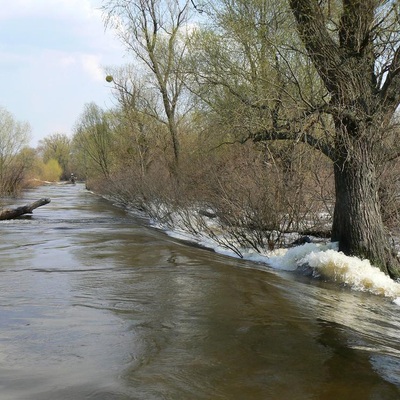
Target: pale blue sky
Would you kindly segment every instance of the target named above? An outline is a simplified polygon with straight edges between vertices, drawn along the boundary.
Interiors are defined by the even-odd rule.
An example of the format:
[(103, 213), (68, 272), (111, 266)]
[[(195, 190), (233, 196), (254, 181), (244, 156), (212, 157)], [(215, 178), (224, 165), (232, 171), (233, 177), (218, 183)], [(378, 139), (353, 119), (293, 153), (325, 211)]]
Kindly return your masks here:
[(82, 111), (84, 104), (93, 101), (103, 108), (111, 107), (113, 103), (109, 85), (105, 81), (104, 67), (121, 65), (126, 62), (124, 50), (111, 31), (105, 32), (100, 10), (101, 0), (15, 0), (2, 2), (0, 14), (0, 104), (13, 114), (17, 120), (29, 122), (32, 128), (31, 146), (35, 147), (40, 139), (54, 133), (65, 133), (72, 136), (73, 127)]

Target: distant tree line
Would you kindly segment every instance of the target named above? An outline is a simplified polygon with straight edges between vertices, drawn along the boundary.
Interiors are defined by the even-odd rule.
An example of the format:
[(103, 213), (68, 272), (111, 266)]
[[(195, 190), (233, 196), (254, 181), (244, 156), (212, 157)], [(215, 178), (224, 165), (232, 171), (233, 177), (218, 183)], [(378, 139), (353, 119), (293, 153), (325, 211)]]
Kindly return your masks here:
[(31, 129), (28, 123), (19, 121), (8, 111), (4, 108), (0, 108), (0, 196), (13, 196), (17, 195), (25, 188), (48, 182), (55, 182), (61, 179), (68, 180), (70, 175), (72, 162), (72, 140), (65, 134), (58, 133), (50, 135), (41, 141), (36, 149), (29, 147), (30, 131)]

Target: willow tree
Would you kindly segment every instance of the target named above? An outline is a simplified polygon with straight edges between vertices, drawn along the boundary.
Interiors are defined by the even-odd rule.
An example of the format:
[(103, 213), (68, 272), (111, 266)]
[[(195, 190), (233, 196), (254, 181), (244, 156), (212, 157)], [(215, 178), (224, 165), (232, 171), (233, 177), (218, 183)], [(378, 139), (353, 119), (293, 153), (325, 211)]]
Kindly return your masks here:
[(116, 135), (121, 151), (119, 155), (119, 159), (125, 170), (127, 163), (140, 172), (139, 176), (144, 179), (149, 170), (150, 166), (153, 162), (158, 149), (169, 148), (169, 138), (165, 138), (165, 134), (166, 128), (164, 123), (160, 121), (158, 102), (158, 94), (154, 92), (153, 88), (149, 88), (148, 83), (144, 77), (137, 73), (137, 67), (132, 64), (113, 69), (109, 71), (113, 84), (113, 95), (117, 102), (118, 106), (114, 113), (118, 121), (116, 128)]
[(51, 160), (57, 160), (58, 164), (62, 169), (62, 179), (68, 179), (71, 172), (70, 167), (71, 139), (65, 134), (59, 133), (55, 133), (50, 135), (39, 141), (38, 149), (42, 156), (44, 164)]
[[(260, 204), (269, 204), (264, 215), (266, 219), (285, 221), (280, 224), (281, 231), (303, 230), (306, 221), (313, 221), (312, 229), (320, 231), (323, 221), (319, 217), (322, 204), (308, 189), (309, 182), (304, 176), (310, 176), (311, 166), (318, 164), (312, 171), (321, 169), (321, 165), (329, 167), (329, 163), (322, 155), (315, 153), (302, 143), (296, 127), (304, 128), (308, 121), (307, 105), (323, 96), (322, 86), (316, 73), (302, 52), (292, 51), (301, 45), (286, 3), (279, 0), (218, 0), (211, 3), (206, 10), (211, 20), (195, 37), (191, 43), (191, 62), (193, 73), (191, 88), (201, 99), (205, 105), (199, 113), (207, 121), (206, 130), (211, 133), (213, 143), (218, 147), (223, 143), (254, 141), (257, 145), (251, 146), (254, 159), (263, 159), (258, 172), (263, 175), (266, 188), (264, 199), (256, 202)], [(270, 223), (264, 223), (260, 235), (268, 235)], [(276, 190), (274, 202), (268, 202), (269, 194)], [(249, 170), (249, 180), (254, 174)]]
[(75, 155), (83, 159), (85, 175), (91, 173), (95, 176), (89, 176), (89, 178), (98, 178), (99, 173), (102, 178), (109, 179), (113, 163), (113, 145), (114, 141), (113, 136), (113, 129), (110, 116), (94, 103), (85, 104), (84, 110), (78, 120), (74, 129), (73, 146), (75, 149)]
[[(298, 32), (307, 52), (327, 91), (327, 101), (315, 106), (313, 112), (329, 115), (334, 123), (334, 142), (319, 142), (319, 147), (334, 161), (336, 199), (332, 231), (332, 240), (339, 242), (339, 247), (344, 253), (370, 259), (374, 265), (394, 277), (400, 277), (399, 263), (389, 245), (382, 218), (380, 201), (378, 193), (379, 185), (378, 176), (383, 141), (400, 101), (400, 59), (399, 36), (400, 32), (399, 5), (398, 1), (378, 0), (345, 0), (341, 1), (291, 0), (290, 7), (295, 18)], [(332, 2), (336, 8), (336, 13), (331, 13), (330, 8)]]
[[(336, 197), (331, 240), (338, 241), (340, 250), (347, 254), (369, 259), (384, 272), (394, 277), (400, 277), (399, 263), (390, 245), (382, 218), (379, 194), (379, 178), (384, 160), (394, 158), (398, 150), (385, 146), (400, 101), (400, 50), (399, 46), (400, 24), (400, 6), (397, 0), (290, 0), (285, 12), (283, 2), (271, 0), (217, 0), (210, 13), (220, 15), (215, 32), (224, 47), (214, 41), (214, 32), (204, 47), (198, 51), (200, 73), (197, 82), (215, 86), (214, 93), (207, 90), (205, 100), (212, 108), (228, 95), (235, 98), (236, 129), (240, 141), (251, 140), (258, 142), (281, 140), (307, 144), (322, 153), (332, 161), (334, 168)], [(309, 75), (305, 74), (304, 65), (309, 69)]]
[(149, 114), (167, 127), (171, 139), (174, 162), (172, 168), (174, 172), (178, 164), (180, 156), (179, 125), (182, 116), (185, 112), (185, 106), (181, 101), (184, 94), (184, 61), (186, 53), (186, 43), (190, 30), (188, 26), (190, 0), (104, 0), (103, 10), (106, 15), (106, 24), (113, 27), (122, 43), (126, 46), (128, 53), (133, 56), (138, 70), (150, 80), (149, 86), (156, 89), (155, 93), (159, 96), (159, 107), (152, 110)]
[(23, 168), (16, 167), (19, 162), (18, 157), (21, 151), (28, 143), (31, 127), (27, 122), (18, 122), (11, 113), (4, 108), (0, 106), (0, 194), (9, 194), (13, 192), (17, 189), (17, 183), (21, 182)]

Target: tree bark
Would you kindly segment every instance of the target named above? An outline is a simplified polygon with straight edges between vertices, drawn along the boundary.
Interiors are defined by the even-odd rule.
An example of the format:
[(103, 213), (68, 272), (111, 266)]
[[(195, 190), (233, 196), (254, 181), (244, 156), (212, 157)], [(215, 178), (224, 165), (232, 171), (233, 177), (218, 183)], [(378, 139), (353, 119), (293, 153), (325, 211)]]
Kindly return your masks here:
[(5, 220), (12, 219), (16, 218), (25, 214), (32, 214), (34, 209), (50, 203), (51, 200), (48, 198), (42, 198), (30, 204), (12, 209), (8, 208), (0, 210), (0, 220)]
[(379, 83), (375, 70), (377, 59), (383, 55), (378, 54), (374, 45), (375, 29), (386, 29), (375, 24), (375, 17), (380, 4), (379, 0), (343, 0), (336, 39), (332, 32), (327, 29), (328, 23), (323, 14), (323, 5), (315, 0), (290, 0), (290, 6), (297, 23), (298, 32), (317, 71), (330, 95), (329, 110), (335, 124), (335, 146), (333, 157), (335, 177), (336, 199), (332, 231), (332, 240), (339, 242), (339, 249), (346, 254), (367, 258), (376, 266), (394, 278), (400, 278), (400, 265), (389, 244), (382, 218), (378, 193), (379, 185), (375, 163), (380, 135), (387, 127), (400, 101), (400, 50), (396, 49), (390, 58), (386, 53), (383, 58), (391, 62), (385, 73), (386, 79), (383, 85)]
[(346, 157), (342, 157), (334, 163), (336, 198), (332, 231), (332, 241), (339, 242), (339, 250), (349, 255), (353, 255), (370, 260), (372, 264), (394, 278), (400, 277), (400, 273), (398, 261), (393, 251), (389, 245), (388, 236), (383, 223), (380, 208), (380, 202), (378, 194), (379, 187), (371, 147), (371, 142), (367, 139), (352, 140), (352, 152), (346, 152)]

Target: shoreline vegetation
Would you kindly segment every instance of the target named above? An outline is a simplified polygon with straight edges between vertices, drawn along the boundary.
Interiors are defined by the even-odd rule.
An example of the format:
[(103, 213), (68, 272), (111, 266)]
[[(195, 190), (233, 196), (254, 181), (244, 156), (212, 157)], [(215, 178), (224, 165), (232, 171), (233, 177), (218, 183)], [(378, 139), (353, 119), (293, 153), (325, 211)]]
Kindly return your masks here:
[(0, 141), (5, 146), (0, 152), (0, 193), (16, 193), (26, 181), (36, 176), (45, 181), (68, 180), (73, 174), (84, 181), (91, 190), (146, 213), (166, 229), (179, 227), (193, 236), (202, 235), (241, 257), (247, 248), (258, 254), (286, 249), (293, 243), (311, 236), (336, 242), (340, 253), (370, 262), (393, 280), (400, 279), (399, 239), (400, 235), (400, 143), (399, 139), (400, 71), (399, 42), (392, 39), (400, 30), (399, 9), (357, 0), (336, 3), (295, 0), (285, 3), (274, 0), (241, 0), (200, 3), (190, 0), (149, 0), (137, 1), (107, 0), (102, 7), (106, 28), (110, 28), (127, 48), (127, 65), (106, 68), (104, 77), (115, 99), (115, 107), (105, 110), (93, 103), (86, 104), (74, 127), (73, 138), (57, 133), (43, 139), (36, 150), (25, 148), (27, 127), (15, 121), (4, 109), (0, 109), (0, 119), (8, 122), (0, 133), (9, 140)]
[[(394, 280), (371, 264), (369, 260), (348, 256), (339, 251), (338, 244), (330, 241), (329, 237), (307, 236), (302, 236), (297, 232), (291, 232), (287, 234), (276, 232), (275, 235), (280, 237), (281, 246), (273, 249), (267, 246), (257, 248), (248, 240), (243, 241), (244, 231), (239, 237), (236, 230), (234, 234), (230, 231), (231, 227), (225, 231), (214, 212), (193, 207), (183, 210), (169, 207), (164, 204), (160, 204), (137, 208), (130, 203), (121, 201), (121, 197), (116, 197), (109, 194), (103, 196), (109, 201), (131, 213), (145, 218), (150, 225), (187, 244), (228, 256), (243, 259), (254, 263), (254, 267), (259, 269), (287, 271), (320, 279), (357, 291), (366, 292), (376, 295), (387, 297), (396, 304), (400, 306), (400, 283)], [(248, 231), (246, 236), (251, 237), (257, 234), (253, 231)]]
[[(393, 302), (400, 305), (400, 284), (372, 265), (369, 260), (344, 255), (338, 248), (338, 244), (330, 241), (330, 237), (312, 236), (304, 236), (297, 232), (262, 232), (255, 230), (253, 225), (247, 227), (234, 225), (216, 210), (199, 204), (195, 205), (185, 202), (185, 208), (180, 204), (155, 201), (145, 203), (143, 198), (128, 198), (126, 193), (115, 192), (115, 183), (102, 181), (95, 187), (81, 181), (81, 185), (85, 184), (87, 190), (106, 199), (127, 212), (145, 219), (148, 225), (160, 230), (188, 245), (252, 262), (257, 269), (288, 271), (335, 283), (335, 284), (355, 290), (389, 298)], [(52, 182), (35, 180), (36, 186), (45, 185), (69, 185), (71, 181)], [(324, 216), (325, 223), (323, 233), (329, 232), (329, 220)], [(275, 239), (273, 247), (267, 240)], [(310, 229), (310, 225), (303, 224), (304, 229)]]

